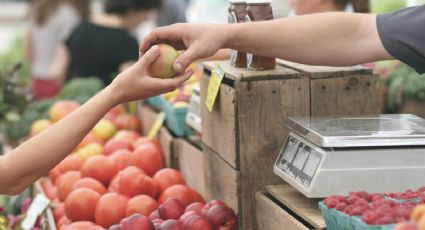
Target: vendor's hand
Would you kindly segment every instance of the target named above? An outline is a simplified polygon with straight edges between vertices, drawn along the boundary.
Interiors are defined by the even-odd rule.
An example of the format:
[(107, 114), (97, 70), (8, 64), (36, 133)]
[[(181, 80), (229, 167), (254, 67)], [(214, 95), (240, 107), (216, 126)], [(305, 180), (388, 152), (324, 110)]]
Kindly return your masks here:
[(193, 73), (193, 71), (189, 71), (181, 75), (174, 78), (166, 79), (153, 78), (147, 75), (147, 69), (152, 62), (159, 56), (159, 46), (153, 46), (133, 65), (118, 75), (110, 85), (112, 92), (115, 104), (118, 104), (135, 100), (144, 99), (175, 90), (179, 86), (187, 80)]
[(153, 45), (155, 44), (164, 43), (170, 44), (179, 50), (185, 50), (177, 59), (174, 64), (174, 71), (181, 74), (186, 68), (190, 64), (198, 59), (206, 58), (215, 54), (224, 44), (225, 40), (225, 36), (223, 36), (223, 25), (191, 24), (176, 24), (171, 26), (161, 27), (155, 29), (143, 39), (140, 49), (140, 53), (141, 55)]

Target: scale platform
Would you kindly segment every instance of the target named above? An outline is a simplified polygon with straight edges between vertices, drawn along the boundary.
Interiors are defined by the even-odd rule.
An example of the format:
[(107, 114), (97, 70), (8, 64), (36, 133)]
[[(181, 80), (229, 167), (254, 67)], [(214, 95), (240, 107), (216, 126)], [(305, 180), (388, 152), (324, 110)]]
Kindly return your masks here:
[(425, 175), (425, 120), (414, 115), (406, 114), (396, 114), (362, 117), (313, 117), (289, 118), (287, 125), (291, 131), (284, 146), (281, 151), (274, 167), (274, 172), (305, 195), (312, 198), (320, 198), (335, 194), (344, 195), (351, 191), (364, 190), (370, 192), (393, 192), (402, 191), (408, 188), (414, 189), (425, 185), (425, 181), (421, 175)]

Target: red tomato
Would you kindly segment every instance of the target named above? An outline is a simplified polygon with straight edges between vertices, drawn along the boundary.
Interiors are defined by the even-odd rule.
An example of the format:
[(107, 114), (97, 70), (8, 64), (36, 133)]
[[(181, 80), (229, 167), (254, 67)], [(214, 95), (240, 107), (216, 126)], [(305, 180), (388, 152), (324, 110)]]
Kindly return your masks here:
[(114, 152), (110, 155), (108, 157), (114, 161), (118, 168), (118, 170), (122, 170), (129, 166), (130, 159), (132, 152), (126, 149), (120, 149)]
[(204, 203), (205, 203), (205, 201), (201, 194), (200, 194), (195, 190), (191, 188), (189, 188), (189, 190), (191, 194), (191, 203), (199, 202)]
[(147, 142), (142, 144), (133, 152), (133, 153), (130, 158), (130, 164), (138, 167), (148, 174), (150, 176), (152, 176), (161, 169), (162, 169), (164, 165), (163, 161), (163, 157), (161, 149), (155, 144), (151, 142)]
[(112, 138), (115, 139), (119, 139), (129, 141), (131, 143), (132, 143), (139, 138), (140, 138), (140, 134), (138, 132), (130, 130), (121, 130), (116, 133), (116, 135)]
[(121, 114), (124, 114), (126, 112), (124, 107), (122, 106), (124, 105), (120, 105), (116, 106), (109, 111), (105, 114), (104, 118), (109, 120), (112, 121), (118, 116)]
[(99, 193), (91, 189), (87, 188), (78, 188), (69, 194), (65, 202), (65, 213), (68, 218), (73, 221), (94, 221), (94, 216), (96, 205), (100, 197)]
[(183, 177), (180, 172), (174, 169), (168, 168), (164, 168), (166, 169), (162, 169), (155, 174), (153, 178), (153, 179), (156, 183), (158, 185), (159, 193), (160, 194), (168, 188), (174, 185), (178, 185), (178, 184), (182, 185), (186, 185), (185, 179)]
[(140, 146), (140, 145), (144, 143), (154, 141), (147, 137), (141, 137), (139, 138), (132, 143), (134, 144), (132, 144), (134, 149), (135, 149)]
[(61, 201), (65, 201), (66, 198), (70, 192), (71, 192), (74, 185), (80, 178), (81, 180), (81, 173), (78, 171), (69, 171), (58, 178), (58, 184), (57, 189), (58, 187), (58, 192), (59, 200)]
[(130, 114), (121, 114), (116, 117), (113, 122), (118, 129), (123, 130), (130, 130), (137, 131), (141, 130), (141, 124), (137, 116)]
[(110, 183), (108, 188), (108, 192), (117, 193), (119, 193), (119, 184), (120, 174), (122, 172), (118, 172), (111, 181), (111, 183)]
[(95, 215), (96, 223), (101, 226), (107, 228), (115, 224), (118, 224), (125, 216), (126, 208), (129, 198), (125, 196), (115, 193), (107, 193), (102, 196), (99, 200), (96, 207)]
[(105, 156), (101, 155), (97, 156), (94, 156), (90, 158), (85, 161), (82, 167), (81, 172), (84, 177), (91, 177), (101, 182), (105, 185), (107, 186), (110, 182), (111, 180), (118, 171), (117, 167), (113, 161)]
[(63, 203), (58, 203), (54, 208), (53, 213), (55, 222), (58, 222), (64, 215), (65, 204)]
[(64, 215), (59, 219), (60, 220), (56, 222), (56, 225), (57, 229), (61, 229), (61, 227), (66, 226), (71, 223), (71, 220), (70, 220)]
[(80, 170), (83, 163), (83, 161), (81, 158), (74, 154), (70, 154), (72, 155), (67, 156), (64, 160), (60, 162), (57, 166), (62, 174), (69, 171), (78, 171)]
[(52, 200), (52, 201), (57, 199), (58, 197), (57, 192), (57, 188), (50, 179), (48, 180), (47, 180), (42, 183), (42, 187), (44, 192), (49, 199)]
[(161, 195), (158, 201), (159, 205), (165, 202), (168, 198), (174, 198), (178, 200), (185, 207), (192, 203), (193, 203), (193, 193), (191, 189), (184, 185), (175, 185), (166, 189)]
[(104, 149), (104, 153), (105, 155), (109, 155), (116, 151), (121, 149), (125, 149), (131, 151), (133, 150), (132, 145), (129, 141), (125, 140), (117, 139), (111, 139), (105, 144)]
[(127, 205), (126, 211), (126, 215), (127, 217), (132, 215), (136, 213), (138, 213), (145, 216), (148, 216), (154, 211), (158, 208), (157, 202), (152, 198), (146, 195), (139, 195), (130, 199)]
[(76, 148), (77, 149), (79, 149), (88, 145), (92, 143), (97, 143), (101, 145), (105, 144), (103, 143), (105, 142), (101, 139), (97, 137), (92, 133), (90, 133), (86, 135), (86, 136), (79, 144)]
[(120, 193), (129, 197), (133, 197), (137, 195), (143, 194), (148, 195), (152, 197), (156, 197), (157, 193), (156, 187), (153, 183), (153, 180), (148, 176), (141, 170), (134, 166), (130, 166), (122, 171), (120, 174), (119, 185), (119, 189)]
[(92, 189), (101, 195), (104, 195), (102, 194), (106, 193), (106, 189), (104, 185), (98, 181), (92, 178), (88, 177), (81, 179), (74, 184), (73, 190), (75, 190), (79, 188), (88, 188)]
[(52, 182), (56, 185), (57, 185), (57, 181), (60, 176), (62, 175), (60, 170), (57, 166), (51, 170), (50, 171), (48, 174), (49, 177)]
[[(63, 228), (63, 230), (86, 230), (96, 225), (92, 222), (88, 221), (77, 221), (79, 222), (74, 222)], [(60, 229), (62, 230), (62, 228)]]

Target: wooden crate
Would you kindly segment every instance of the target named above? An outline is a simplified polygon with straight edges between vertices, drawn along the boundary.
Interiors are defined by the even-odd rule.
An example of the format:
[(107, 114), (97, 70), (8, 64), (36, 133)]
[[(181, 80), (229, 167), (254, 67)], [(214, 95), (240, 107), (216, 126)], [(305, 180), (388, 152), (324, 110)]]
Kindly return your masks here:
[[(235, 171), (236, 179), (225, 177), (216, 177), (213, 172), (206, 175), (207, 190), (217, 187), (216, 184), (229, 184), (232, 180), (235, 184), (237, 192), (225, 196), (233, 196), (231, 200), (236, 201), (241, 218), (241, 229), (256, 229), (255, 193), (264, 189), (265, 185), (282, 183), (281, 179), (274, 174), (272, 170), (276, 158), (288, 135), (288, 130), (285, 125), (287, 118), (293, 116), (379, 114), (379, 99), (377, 95), (377, 78), (368, 71), (358, 67), (342, 68), (320, 72), (314, 69), (301, 71), (299, 66), (290, 68), (279, 65), (275, 70), (263, 71), (254, 71), (234, 68), (225, 61), (219, 63), (226, 72), (212, 112), (208, 111), (204, 105), (211, 71), (214, 67), (215, 62), (205, 62), (204, 67), (204, 74), (201, 79), (202, 143), (206, 146)], [(213, 197), (223, 196), (223, 191), (213, 190), (208, 192)], [(222, 179), (227, 182), (218, 181)]]
[(141, 122), (142, 128), (142, 133), (143, 135), (147, 135), (149, 131), (156, 119), (159, 113), (158, 111), (154, 109), (149, 106), (142, 104), (142, 102), (139, 102), (138, 105), (137, 109), (140, 122)]
[(285, 225), (284, 229), (293, 230), (317, 229), (319, 230), (326, 229), (326, 225), (318, 207), (319, 200), (306, 198), (306, 197), (289, 185), (277, 185), (275, 186), (266, 186), (266, 192), (259, 192), (256, 194), (257, 210), (257, 229), (262, 230), (280, 230)]
[(188, 186), (192, 188), (199, 192), (202, 196), (207, 197), (206, 190), (205, 178), (204, 161), (204, 155), (201, 149), (197, 146), (193, 144), (189, 141), (185, 139), (178, 139), (174, 144), (174, 154), (178, 160), (178, 167), (186, 181)]

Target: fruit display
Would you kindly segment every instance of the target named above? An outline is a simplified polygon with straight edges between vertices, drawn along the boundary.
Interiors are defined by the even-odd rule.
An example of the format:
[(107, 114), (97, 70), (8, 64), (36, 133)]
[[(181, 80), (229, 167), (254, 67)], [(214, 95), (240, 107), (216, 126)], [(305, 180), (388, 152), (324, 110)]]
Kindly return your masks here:
[[(131, 116), (118, 106), (109, 111), (105, 116), (81, 142), (73, 152), (49, 172), (48, 178), (42, 182), (43, 191), (52, 202), (55, 222), (59, 230), (84, 229), (97, 230), (104, 229), (137, 230), (174, 229), (235, 229), (237, 222), (235, 212), (224, 203), (216, 200), (205, 204), (204, 198), (195, 190), (187, 186), (185, 179), (178, 170), (165, 167), (163, 153), (158, 141), (141, 136), (138, 131), (141, 127), (139, 123), (132, 122), (117, 124), (118, 117)], [(77, 108), (76, 104), (65, 102), (61, 104), (68, 109), (57, 109), (58, 104), (53, 106), (51, 123), (61, 119), (71, 112), (73, 108)], [(49, 126), (36, 124), (41, 127), (34, 134), (40, 133)]]
[[(409, 189), (403, 192), (376, 194), (370, 194), (364, 191), (356, 192), (352, 192), (347, 196), (341, 196), (337, 195), (329, 196), (320, 203), (320, 208), (322, 212), (329, 229), (387, 229), (408, 230), (412, 229), (425, 230), (425, 215), (422, 217), (425, 212), (425, 186), (414, 191)], [(421, 218), (423, 223), (421, 224)]]

